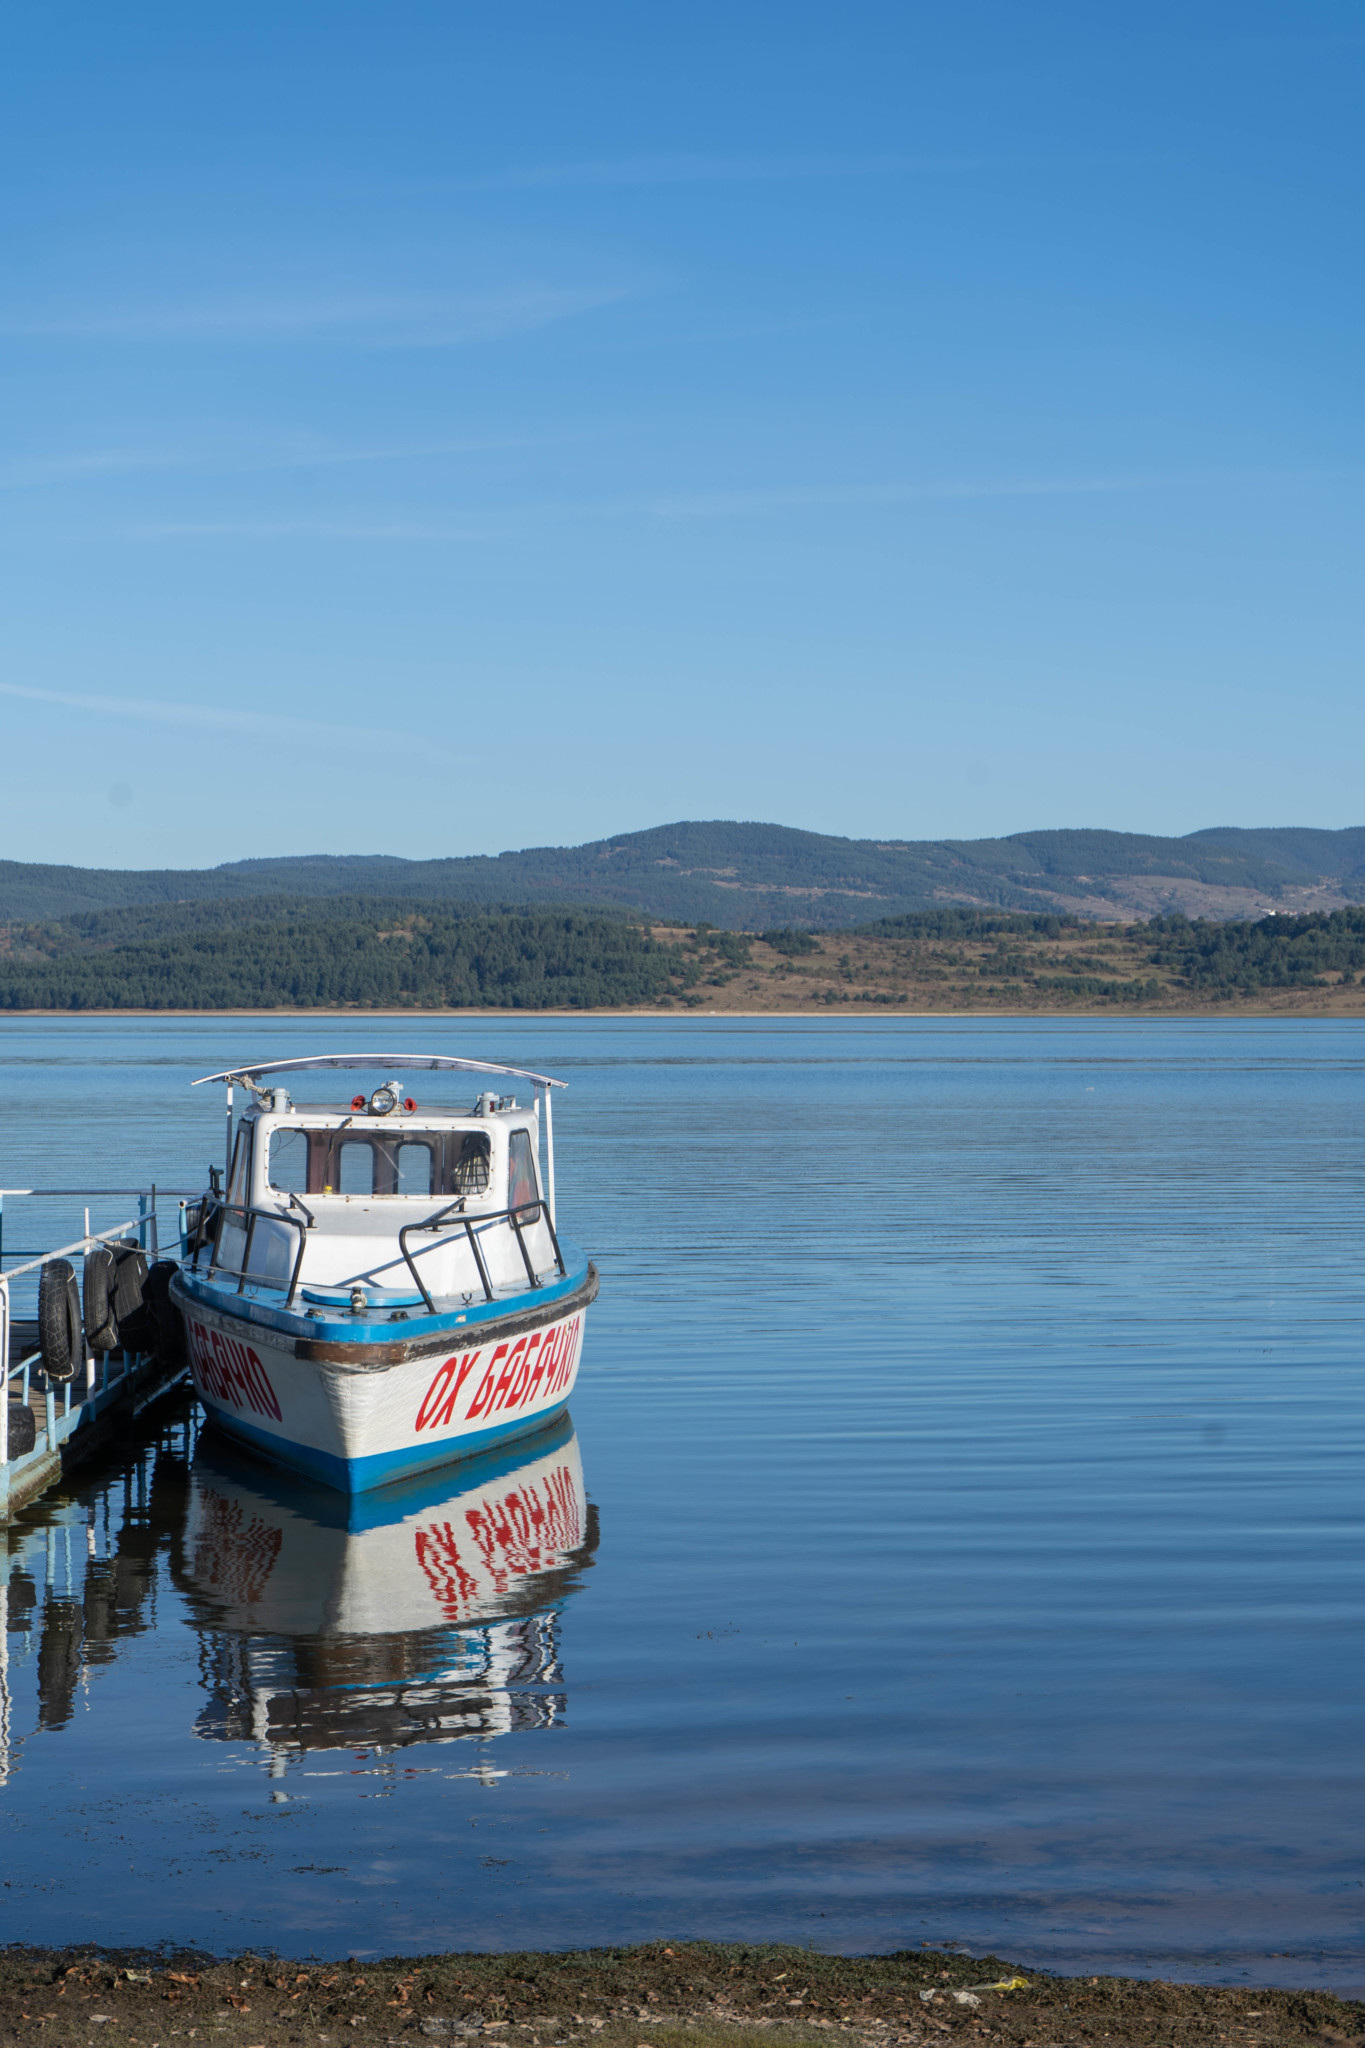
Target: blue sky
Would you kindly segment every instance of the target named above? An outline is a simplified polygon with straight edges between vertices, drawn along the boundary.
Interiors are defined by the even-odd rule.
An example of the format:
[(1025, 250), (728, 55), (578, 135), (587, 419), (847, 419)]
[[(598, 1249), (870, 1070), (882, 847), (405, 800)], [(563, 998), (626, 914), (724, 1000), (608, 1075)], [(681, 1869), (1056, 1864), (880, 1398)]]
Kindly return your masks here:
[(3, 29), (0, 530), (1, 856), (137, 867), (311, 851), (453, 854), (581, 840), (682, 817), (755, 817), (859, 836), (960, 837), (1068, 824), (1180, 832), (1208, 824), (1361, 823), (1361, 107), (1365, 16), (1352, 4), (1087, 5), (764, 0), (474, 7), (463, 0), (132, 7), (13, 0)]

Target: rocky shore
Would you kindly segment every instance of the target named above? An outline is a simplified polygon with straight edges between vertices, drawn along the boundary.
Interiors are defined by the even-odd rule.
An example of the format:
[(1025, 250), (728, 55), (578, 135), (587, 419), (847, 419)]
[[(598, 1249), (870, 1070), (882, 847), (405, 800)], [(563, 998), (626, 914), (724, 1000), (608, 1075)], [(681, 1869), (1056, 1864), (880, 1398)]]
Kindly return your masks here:
[(867, 2048), (934, 2048), (946, 2038), (1013, 2048), (1254, 2048), (1307, 2043), (1334, 2048), (1365, 2042), (1365, 2005), (1318, 1992), (1210, 1987), (1111, 1977), (1065, 1978), (931, 1949), (865, 1958), (828, 1956), (797, 1948), (675, 1942), (629, 1949), (486, 1955), (456, 1953), (381, 1961), (293, 1962), (255, 1954), (224, 1960), (186, 1954), (10, 1948), (0, 1953), (0, 2039), (97, 2048), (169, 2048), (172, 2042), (224, 2041), (231, 2048), (273, 2048), (274, 2043), (377, 2044), (540, 2042), (551, 2048), (591, 2040), (623, 2048), (736, 2048), (760, 2030), (792, 2048), (842, 2037)]

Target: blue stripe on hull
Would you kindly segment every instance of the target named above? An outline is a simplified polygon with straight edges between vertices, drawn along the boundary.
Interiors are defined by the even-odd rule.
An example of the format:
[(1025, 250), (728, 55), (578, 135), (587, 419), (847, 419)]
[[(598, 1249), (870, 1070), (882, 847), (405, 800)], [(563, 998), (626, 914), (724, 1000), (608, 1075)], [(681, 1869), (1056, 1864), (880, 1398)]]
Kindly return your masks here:
[(543, 1431), (565, 1414), (567, 1398), (550, 1410), (437, 1442), (351, 1459), (285, 1439), (255, 1426), (239, 1415), (206, 1402), (200, 1389), (200, 1399), (217, 1424), (277, 1464), (301, 1471), (348, 1495), (360, 1494), (394, 1481), (472, 1457), (495, 1446)]

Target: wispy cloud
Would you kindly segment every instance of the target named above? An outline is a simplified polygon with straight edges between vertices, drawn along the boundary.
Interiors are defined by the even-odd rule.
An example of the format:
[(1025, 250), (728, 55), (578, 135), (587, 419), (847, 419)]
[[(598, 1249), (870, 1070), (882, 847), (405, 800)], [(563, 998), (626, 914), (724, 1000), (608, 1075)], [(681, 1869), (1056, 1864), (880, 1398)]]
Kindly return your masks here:
[(968, 156), (935, 156), (888, 153), (865, 155), (816, 154), (780, 156), (728, 156), (711, 153), (649, 154), (621, 159), (515, 166), (492, 172), (442, 182), (442, 189), (475, 193), (570, 187), (618, 187), (757, 182), (931, 174), (978, 167), (991, 159)]
[(372, 518), (361, 516), (171, 520), (140, 523), (125, 529), (132, 537), (295, 539), (390, 542), (478, 542), (534, 525), (559, 521), (588, 522), (714, 520), (832, 510), (894, 508), (919, 504), (1113, 495), (1272, 479), (1213, 471), (830, 484), (687, 493), (650, 497), (634, 495), (588, 500), (554, 500), (456, 508), (446, 513)]
[(0, 309), (0, 333), (46, 339), (270, 344), (333, 338), (355, 345), (418, 348), (446, 347), (508, 338), (615, 304), (638, 294), (639, 283), (617, 281), (569, 286), (539, 284), (469, 295), (223, 296), (194, 301), (126, 303), (47, 313)]
[(309, 433), (283, 434), (273, 438), (236, 433), (227, 438), (188, 439), (173, 444), (94, 448), (18, 458), (0, 466), (0, 487), (17, 488), (131, 474), (210, 470), (220, 474), (245, 474), (407, 463), (506, 452), (566, 443), (582, 436), (518, 436), (435, 439), (407, 442), (346, 444)]
[(1347, 467), (1259, 468), (1246, 466), (1167, 471), (1135, 471), (1104, 474), (819, 484), (685, 493), (654, 499), (648, 510), (659, 519), (730, 518), (774, 512), (907, 505), (916, 503), (1109, 495), (1208, 488), (1275, 488), (1360, 483), (1361, 471)]
[(816, 485), (684, 494), (654, 501), (649, 510), (660, 519), (723, 518), (792, 510), (889, 506), (922, 502), (1111, 494), (1182, 486), (1210, 479), (1189, 474), (1134, 474), (1102, 476), (1048, 477)]
[(179, 521), (144, 522), (125, 529), (133, 538), (188, 537), (265, 539), (304, 538), (374, 541), (445, 541), (485, 539), (490, 529), (488, 520), (473, 515), (464, 523), (423, 520), (372, 521), (343, 519)]
[[(37, 686), (0, 683), (0, 697), (29, 701), (57, 709), (192, 728), (205, 732), (231, 732), (242, 737), (262, 736), (306, 741), (311, 745), (337, 745), (352, 750), (358, 745), (373, 747), (374, 729), (339, 724), (324, 717), (313, 719), (263, 712), (247, 704), (217, 706), (176, 700), (148, 699), (130, 696), (54, 690)], [(456, 759), (439, 748), (423, 748), (433, 758)]]

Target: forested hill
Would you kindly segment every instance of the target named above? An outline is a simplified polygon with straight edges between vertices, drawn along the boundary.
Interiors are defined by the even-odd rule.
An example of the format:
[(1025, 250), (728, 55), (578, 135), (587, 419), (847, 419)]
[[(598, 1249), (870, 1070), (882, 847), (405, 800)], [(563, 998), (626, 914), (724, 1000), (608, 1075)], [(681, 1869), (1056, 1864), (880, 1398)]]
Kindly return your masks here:
[(352, 898), (273, 901), (259, 898), (231, 904), (170, 906), (114, 911), (7, 929), (0, 937), (0, 1010), (449, 1008), (562, 1009), (636, 1007), (687, 994), (702, 971), (696, 940), (661, 946), (644, 927), (619, 917), (571, 912), (481, 914)]
[(839, 838), (777, 825), (723, 822), (680, 822), (571, 848), (536, 848), (494, 855), (412, 862), (389, 856), (313, 856), (239, 861), (207, 870), (112, 870), (0, 862), (0, 920), (35, 921), (144, 905), (292, 898), (382, 897), (460, 905), (613, 906), (634, 913), (750, 930), (790, 921), (828, 930), (944, 904), (1066, 912), (1099, 919), (1179, 913), (1220, 918), (1254, 917), (1271, 909), (1328, 910), (1365, 898), (1365, 827), (1344, 830), (1208, 828), (1178, 839), (1094, 830), (1039, 831), (975, 841), (898, 841)]
[(230, 905), (144, 907), (6, 929), (0, 949), (0, 1012), (132, 1010), (547, 1010), (693, 1008), (797, 1013), (847, 1004), (916, 1011), (1196, 1011), (1232, 1005), (1356, 1015), (1365, 1013), (1365, 908), (1221, 923), (1173, 917), (1102, 927), (1076, 916), (948, 908), (865, 922), (837, 935), (782, 926), (754, 935), (704, 926), (650, 928), (619, 916), (518, 910), (496, 914), (343, 898), (294, 901), (260, 898)]

